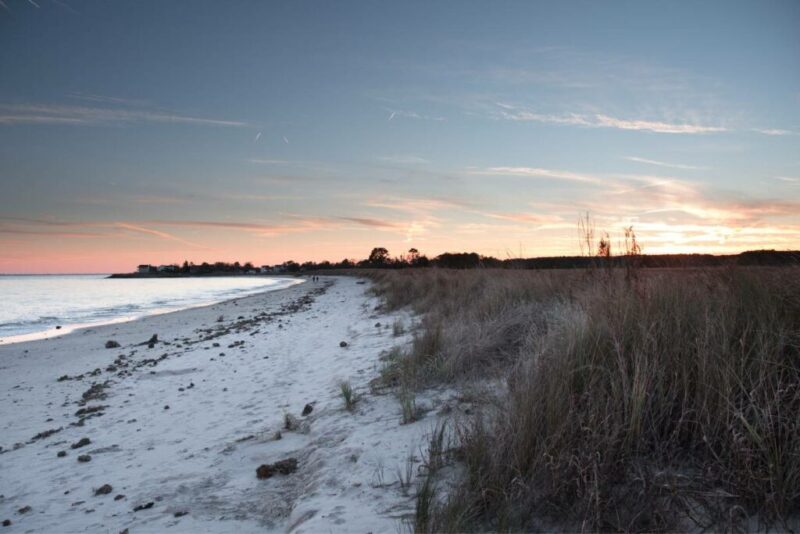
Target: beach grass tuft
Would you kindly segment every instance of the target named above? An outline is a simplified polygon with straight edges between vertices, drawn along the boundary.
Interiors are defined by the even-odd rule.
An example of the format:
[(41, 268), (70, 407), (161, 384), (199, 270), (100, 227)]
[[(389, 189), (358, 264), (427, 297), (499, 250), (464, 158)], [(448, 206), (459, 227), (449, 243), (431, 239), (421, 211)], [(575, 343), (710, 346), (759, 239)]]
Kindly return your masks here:
[(340, 393), (343, 400), (344, 404), (346, 410), (351, 411), (355, 408), (355, 406), (359, 399), (352, 386), (349, 381), (342, 381), (339, 383)]

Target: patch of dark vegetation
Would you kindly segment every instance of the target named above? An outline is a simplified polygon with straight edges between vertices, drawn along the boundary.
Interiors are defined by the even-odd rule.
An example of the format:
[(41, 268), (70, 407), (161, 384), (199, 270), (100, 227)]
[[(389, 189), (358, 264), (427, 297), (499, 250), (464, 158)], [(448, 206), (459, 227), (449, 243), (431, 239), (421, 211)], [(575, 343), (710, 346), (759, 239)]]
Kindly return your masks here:
[(91, 440), (89, 438), (85, 437), (83, 438), (82, 438), (78, 441), (74, 443), (70, 446), (71, 449), (75, 449), (83, 447), (87, 445), (91, 444)]
[(423, 317), (410, 348), (386, 361), (385, 382), (408, 391), (440, 382), (460, 383), (498, 377), (506, 386), (484, 401), (479, 414), (455, 426), (454, 456), (464, 471), (447, 495), (438, 495), (435, 475), (428, 476), (418, 489), (416, 531), (626, 530), (631, 531), (791, 529), (800, 514), (800, 297), (800, 267), (736, 267), (701, 270), (631, 270), (602, 267), (586, 271), (430, 270), (383, 272), (373, 276), (376, 289), (391, 309), (410, 306)]
[(109, 484), (104, 484), (95, 490), (94, 495), (97, 496), (110, 494), (113, 490), (112, 486)]
[[(188, 345), (211, 341), (219, 337), (228, 335), (249, 333), (251, 336), (262, 325), (280, 321), (285, 316), (309, 309), (317, 296), (324, 294), (330, 286), (332, 282), (327, 282), (319, 286), (314, 287), (293, 301), (281, 305), (277, 312), (261, 312), (250, 318), (240, 316), (232, 323), (225, 325), (223, 315), (218, 318), (214, 327), (200, 329), (196, 331), (200, 336), (198, 340), (185, 339), (184, 343)], [(239, 340), (227, 348), (243, 348), (244, 342)], [(218, 347), (219, 343), (215, 343), (211, 346)], [(278, 328), (283, 327), (279, 323)]]
[(268, 479), (278, 474), (283, 475), (287, 475), (295, 472), (298, 467), (298, 462), (296, 458), (289, 458), (270, 464), (263, 464), (256, 469), (257, 479)]
[(31, 443), (49, 437), (63, 430), (63, 427), (58, 427), (60, 428), (45, 430), (47, 431), (40, 432), (31, 438), (28, 443)]
[(85, 417), (93, 414), (97, 415), (108, 407), (107, 405), (93, 405), (95, 406), (90, 406), (82, 408), (76, 411), (74, 415), (78, 417)]
[(60, 382), (72, 380), (81, 380), (85, 377), (84, 376), (83, 374), (79, 374), (71, 377), (68, 375), (63, 375), (58, 378), (57, 381)]
[(82, 399), (77, 403), (80, 405), (84, 405), (90, 401), (103, 400), (107, 398), (107, 393), (104, 391), (110, 386), (108, 381), (101, 383), (93, 383), (82, 395)]

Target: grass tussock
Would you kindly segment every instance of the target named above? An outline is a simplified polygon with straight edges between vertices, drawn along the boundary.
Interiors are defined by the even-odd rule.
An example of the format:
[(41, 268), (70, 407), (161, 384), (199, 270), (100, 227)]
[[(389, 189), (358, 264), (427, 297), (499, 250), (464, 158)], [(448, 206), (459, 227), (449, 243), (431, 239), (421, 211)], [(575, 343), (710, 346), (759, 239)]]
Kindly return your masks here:
[(797, 523), (800, 499), (800, 268), (648, 271), (633, 277), (614, 272), (420, 271), (379, 274), (376, 288), (390, 307), (410, 306), (423, 315), (423, 328), (417, 332), (411, 350), (394, 366), (416, 376), (447, 380), (501, 373), (506, 377), (507, 390), (478, 417), (456, 429), (459, 455), (465, 474), (445, 504), (435, 507), (433, 479), (419, 490), (417, 530), (528, 530), (541, 528), (631, 530), (788, 528)]
[(344, 381), (339, 382), (340, 395), (343, 401), (345, 409), (348, 411), (354, 411), (355, 406), (359, 399), (350, 382), (342, 380)]

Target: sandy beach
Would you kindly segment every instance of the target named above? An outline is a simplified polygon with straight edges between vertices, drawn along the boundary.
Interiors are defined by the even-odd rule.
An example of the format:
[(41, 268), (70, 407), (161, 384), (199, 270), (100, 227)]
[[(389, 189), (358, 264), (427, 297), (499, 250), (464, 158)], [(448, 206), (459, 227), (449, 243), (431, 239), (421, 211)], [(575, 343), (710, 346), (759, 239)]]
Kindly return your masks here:
[[(372, 393), (368, 384), (379, 374), (381, 353), (409, 340), (409, 334), (395, 336), (391, 325), (400, 320), (408, 332), (412, 318), (404, 313), (384, 314), (378, 310), (379, 301), (368, 293), (369, 282), (349, 277), (322, 277), (290, 288), (130, 322), (75, 331), (58, 338), (0, 346), (0, 448), (0, 519), (12, 522), (3, 532), (264, 532), (374, 532), (397, 531), (404, 517), (413, 516), (414, 501), (397, 478), (438, 419), (432, 412), (415, 424), (400, 425), (400, 408), (395, 396)], [(260, 479), (255, 475), (258, 466), (295, 458), (297, 470)], [(352, 411), (346, 410), (340, 392), (340, 381), (349, 381), (360, 398)]]

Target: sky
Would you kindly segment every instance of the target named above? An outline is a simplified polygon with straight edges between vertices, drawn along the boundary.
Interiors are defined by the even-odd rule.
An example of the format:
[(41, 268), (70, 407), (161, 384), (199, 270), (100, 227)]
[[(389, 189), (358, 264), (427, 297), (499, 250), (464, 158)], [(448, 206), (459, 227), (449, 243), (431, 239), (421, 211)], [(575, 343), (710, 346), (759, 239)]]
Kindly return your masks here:
[(140, 263), (251, 261), (256, 264), (365, 257), (377, 245), (399, 255), (412, 247), (432, 257), (442, 252), (473, 251), (502, 258), (579, 254), (578, 218), (589, 213), (598, 235), (608, 231), (614, 247), (624, 227), (633, 226), (645, 253), (701, 252), (728, 253), (765, 248), (800, 250), (800, 1), (733, 1), (317, 2), (0, 0), (0, 272), (127, 272)]

